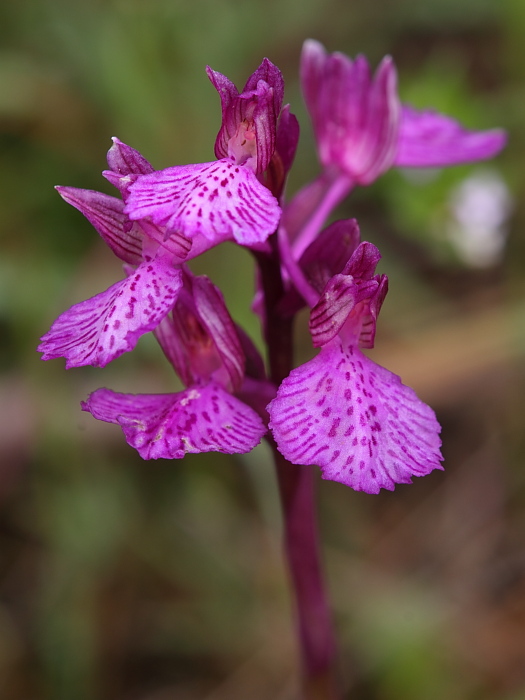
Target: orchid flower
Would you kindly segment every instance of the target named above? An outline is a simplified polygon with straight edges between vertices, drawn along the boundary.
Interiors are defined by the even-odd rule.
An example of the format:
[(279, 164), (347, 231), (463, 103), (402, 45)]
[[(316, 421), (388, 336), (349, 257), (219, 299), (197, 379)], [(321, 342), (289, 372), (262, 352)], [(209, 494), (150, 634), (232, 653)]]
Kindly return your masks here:
[[(133, 349), (141, 335), (154, 329), (171, 308), (177, 297), (182, 283), (180, 263), (187, 258), (192, 245), (188, 239), (174, 231), (168, 238), (164, 231), (151, 222), (131, 222), (124, 212), (124, 200), (99, 192), (69, 187), (56, 187), (62, 198), (83, 213), (117, 257), (129, 266), (127, 277), (96, 296), (75, 305), (61, 315), (42, 338), (39, 348), (45, 360), (65, 356), (67, 368), (91, 365), (102, 367), (123, 353)], [(152, 171), (151, 165), (135, 150), (115, 139), (108, 155), (108, 163), (114, 176), (131, 178)]]
[[(208, 68), (208, 76), (220, 95), (222, 110), (222, 124), (215, 143), (215, 154), (219, 160), (202, 164), (171, 167), (139, 177), (129, 187), (129, 195), (125, 211), (132, 220), (148, 218), (171, 231), (177, 231), (190, 238), (201, 234), (214, 241), (227, 236), (244, 246), (262, 244), (277, 228), (281, 212), (277, 199), (260, 180), (272, 162), (278, 140), (278, 119), (283, 101), (284, 87), (281, 72), (266, 58), (250, 77), (241, 93), (227, 77)], [(295, 119), (286, 111), (280, 135), (282, 159), (290, 167), (298, 134)], [(281, 189), (280, 180), (276, 188)]]
[(432, 111), (418, 111), (402, 104), (398, 95), (396, 70), (391, 57), (385, 57), (373, 77), (366, 57), (360, 55), (354, 60), (339, 52), (329, 54), (319, 42), (308, 39), (304, 44), (301, 59), (301, 81), (304, 98), (312, 121), (319, 159), (323, 169), (319, 177), (298, 193), (284, 212), (284, 222), (298, 257), (314, 239), (327, 215), (356, 185), (367, 186), (392, 167), (444, 167), (491, 158), (502, 150), (506, 142), (506, 134), (501, 128), (478, 132), (466, 130), (452, 118)]
[[(293, 370), (280, 386), (276, 397), (269, 405), (270, 427), (279, 449), (286, 459), (295, 464), (320, 466), (324, 478), (341, 482), (358, 491), (377, 494), (381, 488), (392, 490), (398, 483), (410, 483), (413, 476), (421, 476), (441, 467), (439, 425), (432, 410), (418, 398), (411, 388), (404, 386), (398, 377), (366, 357), (359, 348), (373, 348), (377, 317), (387, 291), (386, 275), (374, 275), (375, 268), (381, 256), (374, 245), (364, 242), (357, 247), (341, 272), (330, 277), (310, 315), (310, 330), (314, 346), (322, 349), (313, 360)], [(306, 268), (310, 267), (310, 278), (317, 287), (326, 279), (330, 266), (321, 264), (313, 275), (311, 268), (314, 256), (306, 251)], [(334, 254), (333, 265), (337, 268), (340, 264)]]
[[(179, 459), (188, 453), (216, 451), (233, 454), (248, 452), (257, 445), (267, 429), (257, 411), (257, 402), (266, 399), (274, 393), (261, 374), (257, 378), (245, 376), (246, 346), (250, 354), (255, 354), (255, 365), (261, 362), (253, 346), (244, 344), (227, 310), (221, 292), (205, 277), (194, 277), (187, 269), (182, 273), (184, 282), (172, 311), (157, 327), (155, 334), (166, 356), (187, 387), (184, 391), (169, 394), (137, 395), (117, 393), (105, 388), (93, 392), (81, 406), (97, 419), (120, 425), (128, 442), (145, 459)], [(243, 394), (243, 389), (255, 406), (255, 410), (237, 396)]]
[(334, 168), (345, 174), (356, 184), (368, 185), (393, 165), (404, 167), (440, 167), (486, 159), (496, 155), (503, 147), (506, 141), (505, 133), (500, 128), (483, 132), (467, 131), (451, 118), (432, 111), (419, 112), (407, 106), (402, 107), (397, 91), (396, 70), (391, 57), (384, 57), (373, 79), (367, 59), (362, 54), (353, 61), (342, 53), (328, 54), (320, 43), (309, 39), (304, 44), (301, 61), (301, 79), (305, 101), (312, 120), (320, 161), (324, 168)]

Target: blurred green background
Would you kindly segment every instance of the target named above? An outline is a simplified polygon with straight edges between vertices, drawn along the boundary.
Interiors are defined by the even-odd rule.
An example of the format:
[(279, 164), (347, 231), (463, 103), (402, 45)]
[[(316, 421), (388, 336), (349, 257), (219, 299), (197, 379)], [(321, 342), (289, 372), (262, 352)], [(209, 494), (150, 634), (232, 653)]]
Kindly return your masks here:
[[(519, 0), (204, 0), (8, 0), (0, 5), (0, 199), (2, 248), (0, 266), (0, 698), (18, 700), (295, 700), (297, 692), (297, 661), (287, 581), (281, 558), (279, 505), (271, 464), (264, 444), (249, 456), (199, 455), (176, 462), (142, 462), (116, 426), (102, 424), (80, 411), (79, 401), (100, 385), (127, 392), (171, 391), (178, 383), (152, 338), (142, 337), (137, 349), (102, 370), (84, 368), (65, 372), (62, 359), (42, 364), (34, 347), (59, 313), (120, 279), (120, 266), (85, 219), (53, 192), (56, 184), (112, 191), (100, 174), (113, 134), (141, 151), (157, 167), (210, 160), (220, 120), (219, 101), (203, 70), (208, 63), (241, 86), (265, 55), (284, 70), (288, 100), (301, 122), (302, 138), (288, 192), (292, 193), (318, 172), (311, 133), (296, 77), (302, 40), (310, 36), (351, 55), (363, 51), (375, 65), (386, 52), (392, 54), (399, 69), (401, 97), (418, 107), (435, 106), (474, 128), (506, 127), (511, 141), (505, 152), (491, 163), (424, 173), (390, 172), (370, 188), (354, 194), (338, 215), (359, 217), (363, 237), (381, 247), (391, 289), (383, 310), (373, 358), (397, 373), (435, 408), (442, 423), (446, 470), (374, 498), (319, 479), (320, 514), (327, 573), (340, 642), (340, 669), (348, 699), (378, 700), (523, 700), (525, 696), (525, 244), (524, 229), (525, 93), (525, 2)], [(249, 310), (254, 284), (251, 258), (227, 244), (194, 264), (222, 287), (233, 314), (259, 342), (259, 325)], [(305, 325), (297, 324), (298, 362), (313, 354)]]

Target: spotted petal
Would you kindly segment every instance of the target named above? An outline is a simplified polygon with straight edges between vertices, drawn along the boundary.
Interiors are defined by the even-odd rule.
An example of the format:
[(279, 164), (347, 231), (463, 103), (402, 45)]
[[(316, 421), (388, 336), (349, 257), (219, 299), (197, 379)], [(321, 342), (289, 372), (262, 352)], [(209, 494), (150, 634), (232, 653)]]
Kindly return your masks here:
[(170, 230), (175, 230), (191, 238), (201, 233), (217, 243), (232, 237), (240, 244), (247, 245), (264, 242), (268, 236), (276, 230), (280, 216), (280, 209), (276, 199), (257, 179), (254, 173), (248, 168), (236, 165), (229, 158), (209, 163), (173, 167), (140, 177), (129, 188), (129, 197), (124, 211), (133, 219), (151, 218), (154, 223), (165, 226)]
[(280, 451), (291, 463), (307, 465), (316, 464), (323, 470), (323, 478), (340, 482), (358, 491), (377, 494), (382, 487), (392, 491), (397, 483), (411, 483), (412, 476), (423, 476), (435, 469), (441, 469), (439, 426), (432, 410), (417, 397), (413, 390), (402, 384), (400, 378), (371, 361), (355, 348), (344, 349), (337, 339), (322, 350), (316, 358), (296, 369), (284, 380), (275, 399), (269, 404), (270, 426)]
[(49, 332), (42, 337), (39, 351), (44, 353), (42, 359), (46, 360), (61, 357), (66, 357), (66, 368), (90, 365), (102, 367), (123, 353), (133, 349), (141, 335), (154, 329), (175, 303), (182, 281), (182, 273), (162, 258), (143, 263), (125, 279), (111, 286), (108, 290), (74, 306), (60, 316), (53, 324)]
[(501, 128), (484, 131), (470, 131), (465, 129), (455, 120), (447, 116), (431, 111), (419, 111), (407, 106), (403, 106), (395, 165), (401, 167), (441, 167), (481, 160), (493, 157), (502, 150), (506, 142), (506, 134)]
[(119, 394), (107, 389), (98, 389), (82, 405), (83, 410), (90, 412), (97, 419), (121, 425), (127, 441), (145, 459), (181, 459), (185, 454), (215, 451), (231, 454), (248, 452), (259, 443), (266, 430), (260, 417), (249, 407), (214, 383), (201, 386), (193, 386), (178, 394), (146, 395)]

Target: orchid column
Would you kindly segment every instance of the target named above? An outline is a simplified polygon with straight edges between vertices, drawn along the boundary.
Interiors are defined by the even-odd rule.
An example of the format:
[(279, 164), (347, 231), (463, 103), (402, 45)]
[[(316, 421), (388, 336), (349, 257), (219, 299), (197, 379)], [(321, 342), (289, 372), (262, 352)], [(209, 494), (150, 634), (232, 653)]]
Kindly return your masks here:
[[(285, 550), (294, 596), (302, 665), (303, 697), (308, 700), (338, 700), (335, 639), (322, 575), (315, 512), (313, 464), (321, 468), (323, 477), (372, 495), (441, 468), (439, 426), (433, 411), (394, 375), (361, 352), (373, 348), (378, 316), (388, 288), (387, 276), (375, 272), (381, 256), (375, 245), (361, 241), (358, 223), (352, 219), (326, 224), (334, 209), (356, 186), (368, 186), (390, 167), (444, 166), (493, 156), (504, 146), (502, 131), (468, 132), (448, 117), (401, 106), (397, 93), (395, 68), (390, 58), (385, 59), (373, 77), (364, 56), (353, 61), (342, 54), (328, 54), (317, 42), (305, 42), (300, 74), (307, 106), (312, 118), (322, 172), (287, 204), (283, 193), (299, 137), (298, 121), (283, 104), (284, 88), (281, 72), (266, 58), (239, 92), (227, 77), (208, 68), (208, 75), (221, 98), (222, 124), (215, 143), (215, 162), (180, 165), (157, 171), (137, 151), (116, 139), (108, 154), (107, 179), (118, 189), (120, 197), (69, 187), (57, 188), (62, 197), (86, 216), (124, 266), (125, 277), (105, 291), (64, 311), (42, 338), (43, 359), (65, 357), (66, 367), (103, 366), (134, 348), (143, 333), (153, 332), (165, 355), (186, 388), (176, 393), (138, 395), (118, 393), (106, 388), (95, 390), (81, 405), (97, 419), (120, 425), (127, 441), (145, 459), (181, 459), (188, 453), (216, 451), (231, 454), (248, 453), (265, 436), (273, 450), (284, 514)], [(258, 264), (257, 294), (253, 305), (263, 325), (268, 369), (250, 337), (232, 320), (220, 291), (207, 277), (196, 277), (185, 263), (226, 240), (242, 246), (253, 254)], [(295, 315), (305, 304), (311, 308), (309, 329), (317, 357), (294, 369), (292, 330)]]

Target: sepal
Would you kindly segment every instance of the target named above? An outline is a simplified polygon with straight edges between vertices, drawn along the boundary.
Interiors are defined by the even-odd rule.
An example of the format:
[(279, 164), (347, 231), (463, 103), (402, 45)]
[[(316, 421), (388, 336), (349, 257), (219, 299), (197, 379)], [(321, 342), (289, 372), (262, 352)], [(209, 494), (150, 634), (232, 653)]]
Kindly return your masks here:
[(299, 123), (295, 115), (290, 112), (288, 104), (283, 109), (280, 116), (278, 124), (275, 150), (265, 173), (264, 181), (266, 186), (278, 200), (280, 200), (285, 186), (288, 174), (292, 166), (296, 151), (300, 132)]
[(55, 188), (62, 198), (82, 213), (97, 231), (116, 256), (125, 262), (134, 265), (142, 263), (142, 235), (137, 225), (133, 224), (123, 212), (124, 206), (122, 201), (109, 195), (95, 191), (70, 187), (57, 186)]
[(314, 347), (324, 346), (341, 333), (348, 345), (361, 342), (363, 347), (373, 347), (376, 319), (387, 289), (385, 276), (375, 275), (375, 269), (381, 256), (377, 248), (372, 243), (362, 242), (356, 249), (340, 274), (334, 275), (327, 284), (318, 302), (311, 310), (309, 325)]
[(193, 278), (193, 295), (196, 311), (201, 322), (207, 331), (211, 340), (215, 346), (230, 379), (228, 390), (235, 393), (242, 383), (245, 372), (245, 356), (238, 337), (236, 327), (226, 307), (222, 293), (206, 276), (198, 276)]
[(245, 368), (245, 356), (237, 334), (237, 329), (228, 312), (220, 290), (205, 276), (196, 277), (188, 270), (184, 270), (184, 285), (173, 308), (172, 313), (161, 322), (155, 331), (155, 335), (164, 353), (185, 384), (189, 385), (213, 381), (220, 384), (229, 391), (234, 393), (242, 384)]
[(332, 276), (342, 272), (359, 245), (360, 241), (360, 230), (356, 219), (345, 219), (336, 221), (323, 230), (304, 252), (299, 261), (301, 267), (312, 286), (321, 292)]
[(140, 175), (149, 174), (155, 170), (152, 166), (139, 152), (121, 141), (116, 137), (112, 137), (113, 144), (107, 154), (107, 161), (109, 170), (121, 176), (126, 176), (131, 174)]
[(358, 301), (359, 288), (352, 276), (339, 274), (331, 278), (317, 304), (312, 308), (309, 321), (309, 328), (314, 347), (320, 347), (327, 344), (340, 332), (350, 313), (355, 307)]

